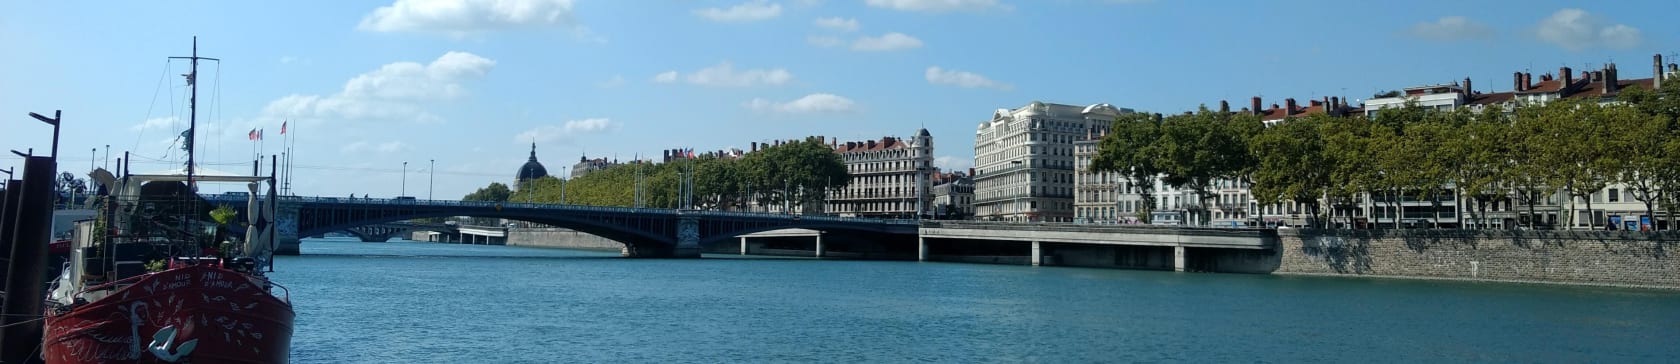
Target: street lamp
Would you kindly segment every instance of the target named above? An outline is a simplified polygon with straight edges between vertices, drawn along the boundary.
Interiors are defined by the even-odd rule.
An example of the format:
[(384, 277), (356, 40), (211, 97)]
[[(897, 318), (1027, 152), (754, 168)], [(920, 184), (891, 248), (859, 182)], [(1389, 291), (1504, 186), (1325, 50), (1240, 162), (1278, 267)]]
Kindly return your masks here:
[(402, 170), (402, 180), (401, 191), (398, 197), (406, 196), (406, 167), (408, 163), (404, 160)]
[(433, 185), (435, 181), (435, 158), (428, 161), (430, 164), (428, 169), (429, 173), (428, 186), (428, 200), (433, 200)]

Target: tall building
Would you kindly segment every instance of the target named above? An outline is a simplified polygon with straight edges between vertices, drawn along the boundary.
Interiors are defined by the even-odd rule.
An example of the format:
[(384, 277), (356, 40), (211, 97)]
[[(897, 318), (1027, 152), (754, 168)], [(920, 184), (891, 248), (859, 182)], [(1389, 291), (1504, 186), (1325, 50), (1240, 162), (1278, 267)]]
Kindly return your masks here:
[(582, 156), (579, 163), (575, 164), (570, 173), (570, 178), (577, 178), (582, 177), (593, 171), (602, 170), (620, 164), (615, 160), (610, 161), (604, 158), (589, 159), (587, 156)]
[(925, 127), (907, 141), (894, 137), (859, 142), (831, 143), (831, 147), (841, 156), (852, 179), (848, 186), (830, 193), (826, 206), (826, 213), (849, 217), (909, 218), (928, 213), (933, 202), (928, 176), (936, 171), (933, 166), (933, 139)]
[(1136, 219), (1128, 220), (1120, 208), (1121, 181), (1126, 179), (1118, 172), (1099, 172), (1092, 169), (1091, 164), (1097, 153), (1101, 139), (1106, 134), (1088, 133), (1083, 139), (1074, 142), (1075, 170), (1074, 221), (1082, 223), (1117, 223), (1134, 221)]
[(976, 167), (975, 184), (975, 209), (977, 218), (987, 220), (1068, 222), (1074, 220), (1075, 168), (1074, 143), (1093, 132), (1104, 133), (1119, 116), (1134, 111), (1105, 104), (1095, 104), (1084, 107), (1035, 101), (1018, 109), (997, 109), (989, 120), (978, 124), (975, 142)]
[(933, 194), (932, 214), (935, 219), (966, 219), (973, 216), (973, 199), (974, 185), (971, 177), (974, 173), (971, 168), (966, 174), (962, 172), (938, 173), (932, 175)]

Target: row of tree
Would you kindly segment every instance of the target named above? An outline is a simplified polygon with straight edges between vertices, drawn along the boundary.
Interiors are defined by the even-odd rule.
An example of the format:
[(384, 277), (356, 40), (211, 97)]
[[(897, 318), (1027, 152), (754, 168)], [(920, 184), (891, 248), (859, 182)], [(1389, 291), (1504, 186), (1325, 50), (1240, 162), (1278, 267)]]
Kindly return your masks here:
[[(791, 206), (793, 210), (819, 211), (829, 192), (843, 188), (851, 182), (842, 158), (823, 142), (814, 137), (761, 149), (738, 158), (707, 155), (664, 163), (633, 163), (617, 165), (568, 180), (546, 177), (512, 186), (495, 182), (462, 198), (468, 201), (504, 201), (636, 207), (637, 188), (641, 189), (643, 207), (678, 208), (685, 205), (707, 210), (742, 210), (753, 203), (763, 206)], [(684, 185), (692, 186), (690, 193), (684, 193)]]
[(1597, 98), (1556, 100), (1540, 105), (1521, 105), (1510, 111), (1493, 105), (1474, 112), (1467, 108), (1438, 110), (1409, 103), (1403, 107), (1381, 109), (1373, 120), (1360, 115), (1335, 116), (1319, 113), (1292, 117), (1267, 128), (1255, 114), (1207, 110), (1170, 116), (1133, 114), (1122, 117), (1102, 141), (1092, 168), (1120, 173), (1132, 179), (1144, 196), (1138, 217), (1146, 219), (1155, 206), (1150, 188), (1157, 177), (1166, 185), (1195, 192), (1203, 207), (1213, 195), (1209, 188), (1216, 179), (1250, 184), (1252, 196), (1262, 205), (1291, 201), (1308, 207), (1320, 224), (1327, 224), (1332, 216), (1349, 216), (1364, 195), (1385, 203), (1392, 216), (1405, 216), (1400, 200), (1432, 201), (1439, 222), (1440, 201), (1456, 199), (1473, 204), (1466, 226), (1487, 226), (1487, 207), (1499, 202), (1516, 201), (1534, 214), (1534, 205), (1559, 191), (1592, 211), (1592, 195), (1616, 183), (1624, 186), (1654, 220), (1659, 206), (1672, 216), (1680, 198), (1680, 85), (1667, 85), (1656, 91), (1634, 87), (1622, 91), (1612, 103), (1599, 103)]

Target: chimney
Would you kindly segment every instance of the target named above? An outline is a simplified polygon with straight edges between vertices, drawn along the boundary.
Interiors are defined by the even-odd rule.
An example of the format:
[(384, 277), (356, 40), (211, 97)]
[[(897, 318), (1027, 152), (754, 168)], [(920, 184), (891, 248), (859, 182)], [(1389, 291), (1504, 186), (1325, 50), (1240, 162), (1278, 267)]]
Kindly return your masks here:
[(1320, 107), (1328, 103), (1326, 102), (1322, 102), (1319, 100), (1310, 100), (1309, 102), (1309, 106), (1312, 107)]
[(968, 170), (968, 176), (974, 176), (975, 174), (975, 169), (971, 167)]
[(1541, 78), (1541, 82), (1547, 82), (1552, 80), (1554, 77), (1550, 74), (1543, 74)]
[(1340, 98), (1338, 97), (1331, 97), (1330, 100), (1331, 107), (1334, 109), (1341, 109), (1342, 107), (1341, 102), (1342, 102)]
[(752, 142), (751, 145), (751, 151), (753, 152), (757, 152), (758, 150), (758, 143), (756, 142)]
[(1663, 72), (1663, 63), (1661, 54), (1659, 53), (1653, 55), (1653, 90), (1660, 90), (1663, 80), (1664, 75)]
[(1262, 109), (1262, 101), (1261, 97), (1256, 96), (1251, 98), (1251, 106), (1250, 110), (1256, 114), (1260, 114)]
[(1592, 82), (1601, 82), (1603, 78), (1603, 72), (1601, 71), (1594, 71), (1590, 74), (1592, 74), (1591, 79)]
[(1524, 91), (1522, 79), (1522, 74), (1519, 72), (1513, 72), (1513, 91), (1519, 92)]
[(1291, 98), (1286, 98), (1285, 103), (1286, 108), (1285, 111), (1285, 115), (1289, 115), (1294, 114), (1297, 109), (1298, 104), (1297, 104), (1295, 99)]
[(837, 147), (837, 137), (830, 137), (831, 145), (831, 147)]
[(1525, 91), (1533, 88), (1532, 74), (1524, 71), (1522, 78), (1523, 88)]
[(1463, 91), (1466, 97), (1474, 96), (1471, 80), (1469, 77), (1463, 78)]
[(1558, 73), (1560, 78), (1563, 82), (1566, 87), (1574, 83), (1572, 68), (1568, 67), (1560, 67)]
[(1617, 69), (1615, 63), (1609, 63), (1604, 70), (1604, 85), (1602, 89), (1604, 94), (1615, 94), (1618, 90)]
[(1219, 111), (1222, 113), (1228, 113), (1230, 112), (1230, 108), (1229, 103), (1225, 100), (1221, 100), (1220, 102), (1220, 106)]

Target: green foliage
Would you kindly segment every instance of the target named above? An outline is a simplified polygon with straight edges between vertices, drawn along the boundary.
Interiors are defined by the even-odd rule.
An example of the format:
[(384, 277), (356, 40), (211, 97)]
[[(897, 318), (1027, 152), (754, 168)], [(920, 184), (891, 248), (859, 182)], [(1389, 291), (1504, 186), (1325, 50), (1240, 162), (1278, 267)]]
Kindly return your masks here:
[(232, 222), (235, 217), (237, 217), (237, 211), (228, 205), (221, 205), (209, 212), (212, 219), (219, 225), (225, 226)]
[[(778, 205), (788, 202), (804, 208), (806, 212), (818, 212), (829, 190), (842, 188), (851, 182), (843, 161), (825, 142), (811, 138), (762, 149), (740, 158), (723, 158), (708, 156), (665, 163), (633, 163), (617, 165), (568, 180), (547, 177), (528, 182), (516, 191), (507, 191), (502, 199), (517, 202), (558, 203), (600, 206), (635, 207), (638, 174), (645, 193), (645, 208), (677, 208), (681, 206), (681, 182), (684, 176), (691, 174), (694, 185), (693, 206), (698, 209), (715, 210), (738, 210), (746, 207), (755, 195), (759, 204)], [(497, 182), (467, 197), (473, 197), (507, 187)]]
[(465, 196), (461, 199), (464, 201), (475, 201), (498, 202), (508, 201), (512, 193), (507, 185), (498, 182), (494, 182), (489, 185)]
[(149, 272), (161, 272), (167, 269), (167, 261), (160, 259), (159, 260), (155, 260), (145, 263), (145, 269)]

